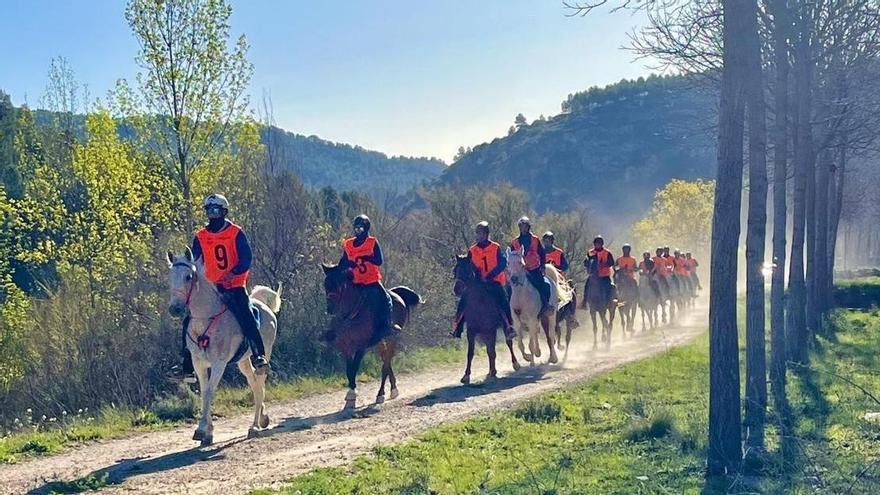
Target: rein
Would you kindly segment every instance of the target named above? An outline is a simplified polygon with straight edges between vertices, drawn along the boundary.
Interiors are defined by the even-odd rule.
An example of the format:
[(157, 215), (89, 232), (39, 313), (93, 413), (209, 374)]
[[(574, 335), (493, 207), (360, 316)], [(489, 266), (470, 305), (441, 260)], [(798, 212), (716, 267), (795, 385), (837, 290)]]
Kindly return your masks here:
[[(337, 318), (344, 320), (353, 320), (358, 316), (364, 305), (365, 297), (362, 291), (359, 295), (357, 302), (349, 313), (343, 316), (337, 316)], [(344, 289), (348, 284), (342, 284), (342, 286), (336, 290), (326, 290), (325, 295), (332, 300), (332, 299), (341, 300)]]

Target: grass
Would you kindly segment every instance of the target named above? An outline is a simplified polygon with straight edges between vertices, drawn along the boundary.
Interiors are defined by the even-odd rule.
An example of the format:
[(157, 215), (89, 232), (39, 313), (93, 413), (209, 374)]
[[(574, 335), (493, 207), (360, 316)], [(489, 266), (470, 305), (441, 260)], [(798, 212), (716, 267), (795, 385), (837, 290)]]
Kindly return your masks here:
[(868, 309), (880, 305), (880, 277), (875, 276), (842, 280), (837, 283), (835, 287), (833, 296), (836, 305), (847, 308)]
[[(789, 402), (794, 420), (793, 457), (781, 458), (777, 411), (768, 411), (767, 454), (749, 461), (756, 471), (749, 477), (705, 479), (704, 469), (706, 452), (708, 393), (708, 335), (698, 338), (694, 343), (617, 369), (577, 386), (528, 401), (516, 408), (441, 427), (401, 445), (375, 448), (371, 455), (360, 456), (348, 467), (319, 469), (292, 479), (280, 492), (287, 494), (384, 494), (411, 493), (538, 494), (589, 493), (614, 494), (653, 493), (717, 494), (728, 493), (831, 493), (880, 494), (880, 422), (865, 421), (865, 413), (880, 411), (880, 403), (858, 387), (880, 398), (880, 312), (840, 311), (833, 316), (834, 337), (817, 340), (810, 367), (794, 368), (789, 373)], [(258, 495), (278, 492), (258, 489)]]
[[(37, 419), (21, 418), (19, 429), (0, 438), (0, 463), (14, 463), (28, 457), (50, 455), (70, 446), (90, 441), (118, 438), (142, 432), (170, 429), (191, 421), (199, 414), (200, 404), (197, 394), (182, 386), (176, 394), (160, 399), (149, 408), (140, 410), (112, 407), (105, 407), (93, 415), (87, 410), (59, 420), (55, 418)], [(343, 388), (347, 382), (341, 373), (325, 376), (302, 377), (289, 381), (270, 384), (267, 390), (267, 401), (274, 402), (295, 400), (304, 397)], [(460, 344), (438, 347), (413, 349), (400, 353), (395, 360), (395, 372), (413, 372), (462, 361), (463, 355)], [(235, 415), (252, 409), (252, 397), (249, 388), (220, 386), (214, 404), (214, 415), (220, 417)], [(376, 379), (380, 374), (379, 360), (371, 354), (365, 358), (359, 380)]]

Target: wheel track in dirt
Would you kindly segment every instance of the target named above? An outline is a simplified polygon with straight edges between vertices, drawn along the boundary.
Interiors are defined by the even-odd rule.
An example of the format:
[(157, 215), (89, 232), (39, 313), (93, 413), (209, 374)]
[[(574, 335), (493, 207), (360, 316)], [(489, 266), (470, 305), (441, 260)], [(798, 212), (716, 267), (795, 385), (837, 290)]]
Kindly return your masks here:
[[(100, 491), (112, 493), (244, 493), (257, 487), (278, 488), (289, 478), (316, 468), (345, 465), (376, 446), (400, 443), (439, 425), (513, 406), (526, 399), (571, 385), (629, 362), (645, 358), (673, 347), (687, 344), (706, 329), (705, 309), (699, 306), (687, 322), (622, 340), (616, 328), (612, 347), (595, 350), (583, 337), (590, 332), (586, 323), (576, 332), (581, 338), (572, 343), (567, 362), (561, 365), (538, 364), (513, 373), (507, 352), (498, 354), (499, 380), (493, 383), (466, 387), (459, 385), (463, 364), (426, 372), (404, 375), (399, 378), (400, 397), (380, 406), (366, 405), (365, 397), (372, 398), (379, 385), (375, 381), (359, 384), (359, 406), (352, 415), (340, 412), (346, 390), (313, 396), (290, 402), (268, 404), (268, 412), (276, 423), (258, 438), (246, 440), (245, 435), (252, 419), (251, 413), (215, 420), (215, 445), (199, 449), (190, 439), (194, 426), (189, 425), (172, 430), (139, 434), (124, 438), (81, 445), (52, 456), (29, 459), (18, 464), (0, 466), (0, 486), (4, 493), (48, 493), (55, 481), (69, 481), (91, 476), (101, 479), (106, 476), (110, 484)], [(488, 369), (485, 352), (478, 352), (474, 360), (473, 378), (484, 375)]]

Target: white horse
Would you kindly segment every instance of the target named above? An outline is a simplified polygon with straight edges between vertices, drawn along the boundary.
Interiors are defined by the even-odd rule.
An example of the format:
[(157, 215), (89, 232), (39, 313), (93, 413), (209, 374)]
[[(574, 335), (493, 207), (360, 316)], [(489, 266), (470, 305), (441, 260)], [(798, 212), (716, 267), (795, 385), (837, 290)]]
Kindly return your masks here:
[[(191, 250), (187, 248), (183, 256), (177, 256), (169, 251), (167, 255), (170, 272), (170, 295), (169, 312), (174, 316), (183, 316), (189, 309), (190, 321), (187, 330), (186, 345), (192, 356), (193, 365), (198, 379), (202, 401), (201, 416), (193, 437), (204, 446), (213, 443), (213, 426), (211, 407), (218, 385), (228, 364), (237, 359), (238, 368), (245, 377), (253, 393), (254, 403), (254, 421), (248, 432), (248, 438), (254, 437), (269, 425), (269, 418), (265, 411), (264, 401), (266, 378), (266, 373), (257, 374), (249, 359), (250, 351), (235, 317), (228, 309), (213, 284), (205, 278), (202, 260), (194, 260)], [(251, 300), (260, 313), (260, 331), (265, 347), (266, 357), (270, 358), (276, 336), (277, 324), (276, 314), (281, 306), (281, 285), (276, 291), (264, 286), (255, 286), (250, 293)]]
[[(557, 290), (558, 274), (555, 268), (551, 265), (546, 265), (546, 277), (550, 279), (551, 292), (550, 305), (553, 309), (548, 316), (539, 319), (539, 313), (542, 305), (539, 292), (528, 280), (522, 250), (514, 252), (508, 248), (507, 253), (508, 260), (507, 269), (512, 289), (510, 305), (517, 327), (517, 343), (524, 358), (534, 365), (534, 358), (542, 356), (539, 341), (539, 329), (543, 328), (550, 350), (549, 363), (558, 363), (555, 342), (556, 312), (558, 308), (558, 294)], [(529, 337), (529, 347), (530, 353), (526, 353), (522, 339), (527, 333)]]

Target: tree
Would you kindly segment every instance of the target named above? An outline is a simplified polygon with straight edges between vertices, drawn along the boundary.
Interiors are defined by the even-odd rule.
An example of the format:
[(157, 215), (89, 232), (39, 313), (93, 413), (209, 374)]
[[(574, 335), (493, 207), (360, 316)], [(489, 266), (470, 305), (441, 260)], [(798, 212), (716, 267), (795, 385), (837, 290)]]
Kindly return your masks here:
[(515, 118), (514, 124), (516, 128), (516, 130), (518, 130), (527, 125), (527, 121), (525, 117), (522, 113), (519, 113)]
[(508, 130), (508, 136), (512, 136), (517, 130), (517, 129), (515, 126), (511, 125)]
[(249, 100), (244, 93), (254, 68), (247, 58), (248, 43), (244, 36), (240, 36), (233, 46), (229, 46), (229, 24), (232, 8), (225, 0), (130, 0), (124, 14), (141, 48), (137, 60), (143, 71), (138, 77), (145, 112), (152, 117), (147, 119), (150, 141), (174, 175), (183, 198), (185, 224), (190, 231), (193, 225), (192, 174), (216, 152), (228, 146), (230, 126), (242, 118)]
[(674, 179), (656, 193), (651, 210), (633, 226), (633, 236), (636, 247), (650, 250), (657, 246), (663, 245), (673, 238), (679, 243), (679, 247), (699, 255), (708, 253), (711, 234), (711, 214), (713, 206), (715, 190), (715, 181), (687, 181)]
[(16, 110), (12, 105), (9, 95), (0, 90), (0, 183), (8, 193), (13, 196), (17, 196), (21, 194), (21, 178), (15, 165), (15, 158), (14, 147), (17, 115)]
[(741, 438), (740, 382), (736, 310), (737, 250), (740, 227), (741, 192), (743, 169), (743, 140), (746, 79), (749, 75), (749, 41), (755, 24), (752, 19), (757, 16), (756, 3), (752, 0), (723, 0), (723, 61), (719, 115), (718, 166), (712, 229), (710, 308), (710, 368), (708, 474), (713, 475), (739, 472), (742, 455), (740, 444)]
[(453, 159), (453, 162), (456, 162), (460, 160), (465, 157), (468, 151), (467, 151), (464, 146), (460, 146), (457, 151)]

